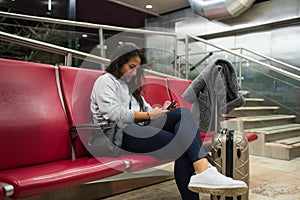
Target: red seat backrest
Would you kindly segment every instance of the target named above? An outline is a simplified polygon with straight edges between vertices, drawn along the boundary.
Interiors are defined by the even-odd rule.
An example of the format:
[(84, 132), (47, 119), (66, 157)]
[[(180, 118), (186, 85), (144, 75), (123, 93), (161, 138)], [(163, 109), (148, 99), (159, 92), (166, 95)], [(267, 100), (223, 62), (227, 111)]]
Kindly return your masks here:
[(161, 107), (164, 103), (166, 100), (170, 101), (171, 99), (168, 91), (166, 79), (157, 77), (146, 76), (146, 81), (142, 94), (147, 102), (152, 106), (156, 106)]
[(71, 158), (71, 147), (67, 121), (57, 86), (54, 66), (42, 64), (19, 61), (4, 59), (0, 59), (0, 108), (1, 112), (0, 119), (0, 169), (5, 169), (32, 165)]
[(189, 80), (179, 79), (173, 79), (169, 78), (167, 79), (168, 83), (168, 86), (170, 95), (172, 99), (172, 100), (176, 100), (178, 103), (178, 107), (184, 107), (190, 109), (191, 109), (191, 104), (181, 97), (184, 92), (188, 87), (191, 83), (193, 81)]
[(73, 126), (77, 124), (82, 124), (91, 123), (92, 117), (91, 119), (90, 102), (90, 97), (93, 86), (96, 79), (104, 73), (104, 71), (95, 70), (79, 68), (60, 66), (60, 75), (61, 85), (67, 113), (70, 125)]
[[(81, 124), (90, 124), (92, 121), (92, 117), (90, 109), (90, 97), (91, 93), (94, 83), (98, 77), (105, 73), (104, 71), (94, 70), (89, 69), (75, 68), (60, 66), (60, 78), (62, 91), (67, 113), (68, 118), (70, 126), (73, 126)], [(83, 144), (86, 144), (90, 134), (90, 132), (86, 133), (80, 132), (80, 137), (76, 138), (74, 144), (75, 153), (77, 157), (89, 155)]]

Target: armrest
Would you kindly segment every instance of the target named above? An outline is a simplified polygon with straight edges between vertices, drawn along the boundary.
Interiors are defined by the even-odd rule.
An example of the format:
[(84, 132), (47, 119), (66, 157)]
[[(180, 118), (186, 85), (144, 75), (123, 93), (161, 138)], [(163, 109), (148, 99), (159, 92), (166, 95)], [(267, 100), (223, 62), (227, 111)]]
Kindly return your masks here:
[(70, 128), (70, 131), (83, 130), (96, 130), (102, 127), (100, 124), (81, 124), (77, 125), (68, 127)]
[(13, 185), (8, 184), (3, 182), (0, 182), (0, 199), (4, 199), (5, 196), (8, 197), (12, 196), (14, 193), (14, 189)]
[(80, 125), (70, 126), (69, 128), (72, 140), (74, 140), (77, 136), (78, 138), (79, 133), (77, 132), (82, 131), (91, 131), (100, 129), (103, 127), (99, 124), (78, 124)]
[(107, 129), (111, 128), (111, 124), (109, 123), (106, 123), (102, 124), (81, 124), (73, 126), (71, 126), (69, 127), (72, 139), (76, 139), (74, 138), (78, 137), (78, 131), (90, 131), (102, 129)]

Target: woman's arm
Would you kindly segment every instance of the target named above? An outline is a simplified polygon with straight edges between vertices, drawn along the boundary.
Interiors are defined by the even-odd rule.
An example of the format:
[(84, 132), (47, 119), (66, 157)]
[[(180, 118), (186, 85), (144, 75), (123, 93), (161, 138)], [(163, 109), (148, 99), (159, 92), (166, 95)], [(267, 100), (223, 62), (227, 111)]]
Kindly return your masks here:
[(149, 112), (141, 112), (135, 111), (134, 114), (134, 122), (150, 121), (156, 119), (160, 117), (166, 113), (170, 111), (168, 110), (163, 110), (160, 108), (156, 107)]
[(134, 122), (136, 123), (138, 122), (149, 121), (151, 120), (150, 115), (150, 113), (148, 112), (142, 112), (134, 111)]
[(131, 110), (129, 110), (129, 106), (130, 98), (128, 94), (128, 89), (125, 87), (126, 85), (120, 82), (111, 75), (107, 74), (100, 77), (95, 83), (91, 96), (91, 107), (92, 113), (95, 118), (100, 118), (95, 121), (108, 120), (124, 123), (134, 123), (134, 112)]

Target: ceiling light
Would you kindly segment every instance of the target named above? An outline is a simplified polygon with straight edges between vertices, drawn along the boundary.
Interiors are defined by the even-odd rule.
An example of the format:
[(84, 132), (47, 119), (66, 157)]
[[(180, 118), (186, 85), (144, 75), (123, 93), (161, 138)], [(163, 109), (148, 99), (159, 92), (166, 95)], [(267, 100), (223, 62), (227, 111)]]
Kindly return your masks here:
[(152, 4), (148, 4), (144, 6), (146, 7), (144, 8), (148, 9), (152, 9), (153, 8)]
[(88, 37), (88, 35), (86, 34), (82, 34), (83, 39), (84, 38)]
[(48, 10), (51, 11), (52, 9), (52, 4), (51, 0), (48, 0)]

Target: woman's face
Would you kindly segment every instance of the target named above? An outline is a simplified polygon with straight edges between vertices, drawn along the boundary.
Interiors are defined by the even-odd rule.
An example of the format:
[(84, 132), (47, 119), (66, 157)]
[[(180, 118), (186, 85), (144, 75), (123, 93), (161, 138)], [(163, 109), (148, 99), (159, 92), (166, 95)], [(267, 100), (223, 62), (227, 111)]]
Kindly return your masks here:
[(141, 62), (141, 58), (139, 56), (135, 56), (133, 57), (126, 63), (121, 67), (121, 71), (124, 77), (127, 81), (129, 81), (134, 77), (137, 75), (137, 68), (140, 66)]

